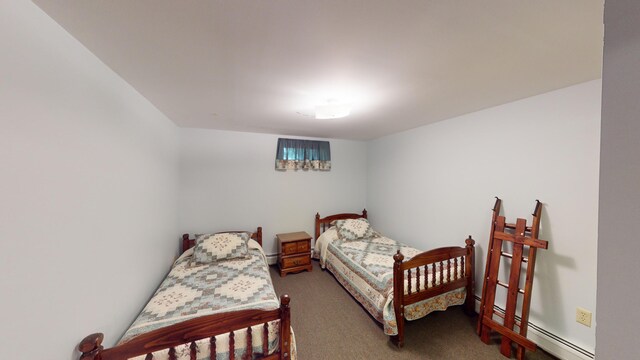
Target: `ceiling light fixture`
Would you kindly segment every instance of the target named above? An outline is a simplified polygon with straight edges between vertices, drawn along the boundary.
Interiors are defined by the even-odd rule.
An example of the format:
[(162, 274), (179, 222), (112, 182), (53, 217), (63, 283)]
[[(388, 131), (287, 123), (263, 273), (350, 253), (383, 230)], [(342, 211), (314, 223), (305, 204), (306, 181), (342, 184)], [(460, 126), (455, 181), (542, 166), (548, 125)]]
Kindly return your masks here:
[(351, 105), (353, 104), (339, 102), (334, 99), (329, 99), (325, 104), (317, 105), (315, 108), (315, 119), (333, 119), (345, 117), (351, 114)]

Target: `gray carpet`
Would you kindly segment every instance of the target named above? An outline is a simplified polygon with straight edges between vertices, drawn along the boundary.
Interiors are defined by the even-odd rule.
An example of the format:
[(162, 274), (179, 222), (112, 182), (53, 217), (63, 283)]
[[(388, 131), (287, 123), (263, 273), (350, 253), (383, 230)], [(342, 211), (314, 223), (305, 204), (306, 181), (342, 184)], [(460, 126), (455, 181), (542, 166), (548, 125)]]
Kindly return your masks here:
[[(485, 345), (475, 333), (475, 325), (478, 318), (465, 315), (460, 306), (453, 307), (444, 312), (435, 312), (419, 320), (406, 322), (405, 346), (399, 351), (384, 334), (381, 327), (349, 294), (335, 279), (332, 274), (319, 268), (318, 264), (315, 260), (313, 271), (287, 275), (285, 278), (280, 277), (276, 267), (271, 267), (271, 274), (277, 294), (289, 294), (291, 298), (292, 325), (296, 336), (298, 356), (299, 360), (320, 359), (473, 359), (507, 359), (499, 353), (499, 338), (495, 337), (493, 345)], [(526, 358), (538, 360), (555, 358), (539, 349), (535, 352), (526, 351)]]

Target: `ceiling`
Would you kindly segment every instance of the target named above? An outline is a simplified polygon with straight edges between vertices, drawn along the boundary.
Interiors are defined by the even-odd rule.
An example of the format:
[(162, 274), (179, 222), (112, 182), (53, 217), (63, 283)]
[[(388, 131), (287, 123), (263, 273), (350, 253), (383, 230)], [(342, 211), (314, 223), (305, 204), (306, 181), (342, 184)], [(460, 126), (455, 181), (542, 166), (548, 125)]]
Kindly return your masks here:
[[(525, 1), (501, 0), (466, 1), (402, 0), (211, 0), (207, 1), (127, 0), (94, 1), (78, 0), (34, 0), (36, 4), (179, 126), (303, 136), (367, 140), (601, 77), (603, 37), (603, 0), (547, 0)], [(313, 117), (314, 105), (329, 99), (352, 102), (352, 114), (346, 118), (318, 120)]]

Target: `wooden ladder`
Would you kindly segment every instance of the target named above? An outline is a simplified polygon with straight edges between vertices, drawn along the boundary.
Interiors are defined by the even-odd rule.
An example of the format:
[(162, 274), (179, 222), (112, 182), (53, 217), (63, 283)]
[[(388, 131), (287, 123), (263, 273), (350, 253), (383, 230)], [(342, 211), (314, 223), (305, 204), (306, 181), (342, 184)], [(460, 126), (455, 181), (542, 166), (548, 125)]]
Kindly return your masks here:
[[(533, 222), (531, 226), (526, 226), (526, 220), (518, 218), (515, 224), (506, 223), (504, 216), (500, 216), (501, 199), (496, 197), (491, 226), (488, 253), (483, 284), (477, 331), (483, 342), (489, 345), (491, 330), (502, 335), (500, 352), (507, 357), (512, 357), (512, 341), (517, 344), (517, 359), (523, 360), (525, 349), (536, 351), (536, 344), (526, 338), (528, 327), (528, 320), (537, 248), (548, 249), (548, 242), (538, 239), (542, 203), (537, 200), (533, 216)], [(494, 309), (497, 285), (507, 289), (506, 311), (503, 313)], [(511, 267), (508, 283), (499, 280), (498, 276), (501, 258), (511, 259)], [(519, 288), (522, 265), (526, 265), (526, 276), (524, 289)], [(520, 321), (516, 320), (516, 310), (518, 299), (518, 293), (523, 295), (521, 306)], [(504, 252), (503, 247), (504, 242), (513, 243), (512, 253)], [(502, 319), (502, 324), (493, 319), (494, 314)], [(525, 247), (528, 247), (528, 255), (525, 257)], [(519, 332), (514, 331), (514, 326), (519, 327)]]

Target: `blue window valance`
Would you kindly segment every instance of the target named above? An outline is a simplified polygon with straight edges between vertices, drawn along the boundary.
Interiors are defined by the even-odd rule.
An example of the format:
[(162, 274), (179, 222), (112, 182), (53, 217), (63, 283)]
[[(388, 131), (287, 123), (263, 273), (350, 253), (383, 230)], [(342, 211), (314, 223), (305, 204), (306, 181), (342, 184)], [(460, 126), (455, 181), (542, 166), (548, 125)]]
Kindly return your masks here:
[(327, 141), (319, 141), (295, 139), (279, 138), (278, 142), (275, 166), (276, 170), (297, 170), (301, 169), (306, 170), (310, 169), (328, 171), (331, 169), (331, 164), (330, 143)]

